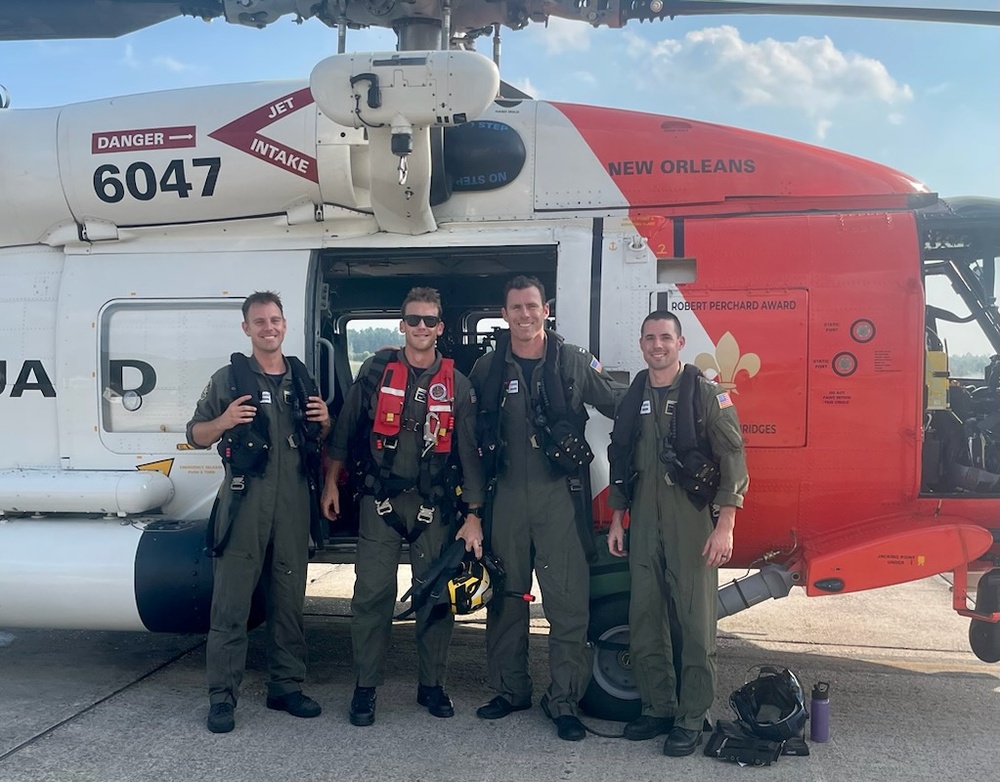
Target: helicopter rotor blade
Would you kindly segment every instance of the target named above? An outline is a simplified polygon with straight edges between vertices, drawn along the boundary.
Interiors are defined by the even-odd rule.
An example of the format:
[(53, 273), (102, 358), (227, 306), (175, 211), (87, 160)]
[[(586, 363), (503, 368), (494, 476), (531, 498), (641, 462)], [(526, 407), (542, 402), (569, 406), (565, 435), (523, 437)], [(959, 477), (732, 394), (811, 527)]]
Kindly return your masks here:
[(193, 11), (185, 10), (185, 5), (199, 5), (202, 10), (197, 14), (205, 17), (221, 15), (223, 8), (221, 0), (202, 0), (197, 4), (187, 4), (171, 0), (141, 0), (137, 2), (126, 0), (4, 0), (0, 9), (0, 40), (48, 40), (82, 38), (116, 38)]
[[(899, 7), (830, 3), (756, 2), (749, 0), (599, 0), (524, 0), (516, 14), (501, 11), (507, 5), (489, 0), (451, 0), (452, 30), (481, 28), (486, 20), (519, 29), (531, 19), (559, 17), (600, 26), (621, 27), (631, 20), (658, 20), (697, 16), (750, 15), (816, 16), (1000, 26), (1000, 11), (942, 8)], [(0, 40), (33, 40), (79, 38), (114, 38), (185, 14), (208, 19), (223, 16), (230, 22), (263, 28), (299, 7), (297, 0), (248, 0), (232, 6), (227, 0), (0, 0)], [(399, 20), (415, 16), (431, 18), (440, 10), (439, 0), (318, 0), (308, 11), (330, 26), (344, 20), (359, 26), (394, 27)]]
[(744, 15), (780, 15), (813, 16), (953, 23), (1000, 26), (1000, 11), (942, 8), (900, 7), (863, 5), (791, 3), (747, 2), (740, 0), (635, 0), (629, 9), (622, 5), (623, 21), (633, 18), (658, 19), (679, 17), (735, 14)]

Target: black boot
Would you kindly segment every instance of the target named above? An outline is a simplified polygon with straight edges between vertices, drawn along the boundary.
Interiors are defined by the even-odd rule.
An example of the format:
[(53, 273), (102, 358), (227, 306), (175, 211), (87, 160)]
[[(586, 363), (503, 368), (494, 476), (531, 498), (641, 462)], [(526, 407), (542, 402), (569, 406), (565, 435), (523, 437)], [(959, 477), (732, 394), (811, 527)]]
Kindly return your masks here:
[(376, 687), (364, 687), (356, 686), (351, 703), (349, 715), (350, 722), (356, 726), (370, 726), (375, 722)]
[(417, 695), (417, 700), (418, 704), (427, 708), (430, 714), (436, 717), (443, 718), (450, 718), (455, 714), (453, 702), (440, 685), (431, 686), (427, 685), (419, 685)]

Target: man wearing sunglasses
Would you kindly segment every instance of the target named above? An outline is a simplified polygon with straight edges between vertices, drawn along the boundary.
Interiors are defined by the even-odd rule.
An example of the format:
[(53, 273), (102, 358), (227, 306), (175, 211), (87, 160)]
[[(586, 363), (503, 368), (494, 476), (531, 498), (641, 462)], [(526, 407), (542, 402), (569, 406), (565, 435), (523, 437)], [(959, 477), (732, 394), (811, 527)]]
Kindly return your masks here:
[[(475, 433), (476, 401), (470, 381), (435, 349), (444, 328), (439, 292), (431, 288), (413, 288), (403, 302), (399, 328), (405, 339), (403, 350), (385, 349), (366, 361), (348, 393), (328, 451), (331, 460), (321, 505), (325, 516), (334, 520), (340, 513), (340, 492), (335, 479), (346, 462), (361, 498), (355, 593), (352, 602), (352, 638), (356, 685), (348, 717), (355, 726), (370, 726), (375, 720), (376, 687), (382, 685), (396, 595), (397, 571), (403, 540), (409, 542), (413, 579), (422, 580), (450, 537), (464, 540), (468, 551), (481, 558), (483, 535), (479, 513), (485, 496)], [(444, 689), (448, 649), (453, 629), (453, 616), (433, 617), (417, 612), (418, 702), (435, 717), (453, 717), (454, 705)], [(456, 495), (461, 495), (461, 525), (456, 524)]]

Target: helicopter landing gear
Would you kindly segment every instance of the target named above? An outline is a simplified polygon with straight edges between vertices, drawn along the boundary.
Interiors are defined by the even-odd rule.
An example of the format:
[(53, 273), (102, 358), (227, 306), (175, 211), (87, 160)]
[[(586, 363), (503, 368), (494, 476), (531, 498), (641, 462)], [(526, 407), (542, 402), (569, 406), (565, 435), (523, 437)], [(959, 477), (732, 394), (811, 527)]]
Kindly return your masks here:
[[(969, 637), (971, 647), (976, 656), (982, 661), (993, 663), (1000, 662), (1000, 622), (990, 622), (978, 619), (971, 619)], [(987, 615), (1000, 611), (1000, 568), (995, 568), (982, 576), (978, 584), (975, 609), (976, 613)]]

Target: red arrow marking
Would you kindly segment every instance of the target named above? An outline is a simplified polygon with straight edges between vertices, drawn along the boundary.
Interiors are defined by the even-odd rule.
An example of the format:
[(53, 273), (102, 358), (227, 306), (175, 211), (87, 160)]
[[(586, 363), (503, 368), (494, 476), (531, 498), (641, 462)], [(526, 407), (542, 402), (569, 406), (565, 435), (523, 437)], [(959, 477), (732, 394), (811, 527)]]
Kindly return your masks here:
[(318, 184), (317, 166), (315, 158), (261, 135), (259, 131), (280, 119), (313, 103), (313, 96), (308, 88), (303, 88), (246, 114), (207, 135), (212, 138), (303, 178)]

